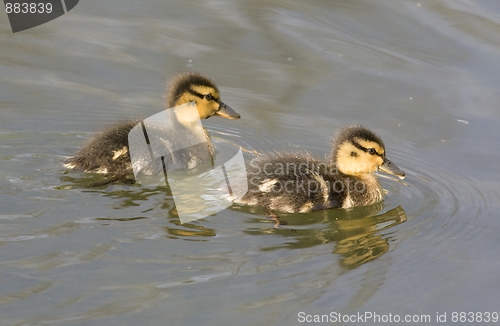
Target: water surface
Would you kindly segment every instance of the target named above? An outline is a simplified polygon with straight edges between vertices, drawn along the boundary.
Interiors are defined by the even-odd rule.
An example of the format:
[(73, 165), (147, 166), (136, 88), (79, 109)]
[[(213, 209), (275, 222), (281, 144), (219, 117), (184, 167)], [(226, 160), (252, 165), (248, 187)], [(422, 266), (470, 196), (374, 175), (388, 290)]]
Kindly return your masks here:
[[(500, 177), (497, 127), (500, 122), (500, 5), (495, 1), (440, 0), (432, 1), (229, 1), (145, 2), (107, 0), (80, 2), (69, 14), (36, 28), (12, 35), (5, 13), (0, 15), (0, 315), (4, 325), (296, 325), (300, 314), (360, 313), (430, 316), (435, 324), (437, 314), (447, 313), (449, 324), (453, 312), (498, 312), (500, 282), (498, 276)], [(378, 132), (386, 144), (388, 157), (407, 172), (406, 185), (384, 177), (381, 182), (388, 193), (383, 203), (351, 210), (333, 210), (281, 216), (289, 224), (278, 228), (260, 212), (237, 206), (188, 224), (180, 224), (172, 199), (161, 190), (123, 184), (93, 188), (84, 187), (97, 177), (65, 172), (61, 160), (77, 151), (94, 132), (106, 124), (126, 117), (148, 117), (162, 110), (165, 84), (170, 75), (192, 69), (211, 76), (220, 87), (223, 100), (241, 114), (242, 120), (232, 121), (214, 118), (202, 121), (212, 134), (219, 154), (241, 146), (250, 151), (307, 150), (320, 158), (328, 155), (332, 135), (341, 126), (358, 122)]]

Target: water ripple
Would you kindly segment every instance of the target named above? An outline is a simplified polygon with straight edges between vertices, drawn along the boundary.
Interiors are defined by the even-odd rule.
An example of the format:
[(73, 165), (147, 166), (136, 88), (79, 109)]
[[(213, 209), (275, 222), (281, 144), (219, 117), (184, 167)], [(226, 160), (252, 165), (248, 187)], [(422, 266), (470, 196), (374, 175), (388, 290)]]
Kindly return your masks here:
[(390, 192), (385, 201), (389, 206), (395, 203), (402, 205), (408, 215), (408, 223), (403, 231), (404, 237), (417, 237), (422, 248), (428, 248), (434, 245), (444, 243), (449, 239), (471, 237), (478, 234), (480, 228), (475, 228), (485, 216), (481, 214), (482, 209), (493, 203), (496, 199), (485, 193), (486, 189), (482, 189), (478, 184), (462, 174), (446, 169), (446, 166), (438, 161), (430, 161), (428, 156), (416, 156), (409, 149), (407, 151), (392, 153), (391, 157), (397, 157), (398, 166), (404, 167), (407, 176), (406, 181), (409, 186), (393, 182), (383, 182), (384, 187)]

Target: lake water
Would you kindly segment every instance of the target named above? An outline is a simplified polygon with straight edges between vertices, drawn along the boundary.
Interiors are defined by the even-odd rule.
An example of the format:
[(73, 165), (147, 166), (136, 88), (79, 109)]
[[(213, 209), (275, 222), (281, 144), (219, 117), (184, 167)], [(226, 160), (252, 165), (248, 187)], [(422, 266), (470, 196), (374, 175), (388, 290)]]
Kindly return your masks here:
[[(350, 324), (384, 324), (390, 314), (408, 320), (453, 323), (463, 313), (500, 314), (500, 263), (498, 251), (500, 244), (500, 159), (498, 126), (500, 122), (500, 2), (493, 0), (447, 0), (231, 1), (86, 1), (81, 1), (70, 13), (39, 27), (12, 34), (6, 13), (0, 13), (0, 311), (1, 325), (304, 325), (316, 315), (380, 315)], [(227, 153), (240, 146), (257, 152), (306, 149), (320, 158), (328, 154), (333, 133), (346, 124), (361, 123), (378, 132), (386, 144), (388, 157), (408, 174), (404, 184), (388, 178), (380, 179), (388, 193), (383, 203), (348, 211), (333, 210), (281, 216), (288, 224), (275, 229), (273, 221), (245, 208), (235, 207), (184, 225), (173, 212), (173, 199), (160, 190), (124, 185), (90, 188), (84, 186), (98, 177), (66, 172), (60, 162), (80, 149), (87, 138), (104, 125), (128, 117), (148, 117), (162, 110), (165, 83), (173, 74), (192, 69), (214, 78), (225, 102), (243, 116), (239, 121), (212, 118), (203, 122), (213, 136), (218, 153)]]

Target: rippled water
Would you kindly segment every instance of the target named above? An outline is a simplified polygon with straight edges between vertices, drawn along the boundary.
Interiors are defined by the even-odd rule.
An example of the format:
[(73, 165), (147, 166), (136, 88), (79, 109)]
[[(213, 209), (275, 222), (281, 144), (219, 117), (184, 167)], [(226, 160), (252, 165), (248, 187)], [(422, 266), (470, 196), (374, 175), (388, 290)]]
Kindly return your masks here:
[[(498, 140), (500, 72), (500, 4), (496, 1), (359, 1), (182, 2), (174, 3), (120, 1), (82, 1), (69, 14), (34, 29), (12, 34), (5, 15), (0, 15), (0, 311), (3, 325), (195, 325), (291, 325), (300, 324), (299, 315), (365, 313), (429, 316), (435, 325), (437, 313), (447, 313), (447, 323), (452, 323), (452, 312), (499, 312), (498, 244), (500, 184)], [(248, 159), (256, 152), (306, 149), (320, 158), (329, 155), (332, 134), (344, 124), (359, 123), (376, 130), (385, 142), (388, 157), (408, 174), (404, 182), (380, 176), (387, 195), (382, 203), (350, 210), (331, 210), (280, 216), (288, 224), (278, 227), (259, 210), (235, 206), (201, 220), (180, 224), (172, 198), (162, 190), (124, 184), (87, 187), (101, 177), (66, 172), (60, 162), (79, 148), (100, 126), (127, 117), (148, 117), (162, 110), (164, 85), (169, 76), (184, 70), (196, 70), (211, 76), (220, 87), (223, 100), (243, 116), (238, 122), (214, 118), (202, 122), (213, 135), (219, 156), (242, 146)]]

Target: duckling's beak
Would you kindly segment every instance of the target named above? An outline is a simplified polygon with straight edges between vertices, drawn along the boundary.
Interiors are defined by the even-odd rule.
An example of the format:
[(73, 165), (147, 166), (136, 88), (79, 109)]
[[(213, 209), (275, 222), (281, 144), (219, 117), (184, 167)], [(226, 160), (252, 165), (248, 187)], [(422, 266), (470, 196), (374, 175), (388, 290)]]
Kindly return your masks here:
[(401, 179), (404, 179), (405, 177), (405, 172), (403, 171), (388, 159), (386, 158), (385, 158), (383, 163), (380, 167), (379, 165), (379, 170), (383, 172), (388, 174), (392, 174), (397, 176)]
[(240, 117), (241, 116), (237, 113), (230, 107), (224, 103), (222, 102), (220, 102), (219, 110), (215, 112), (214, 116), (218, 116), (229, 119), (239, 119)]

